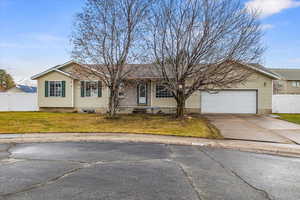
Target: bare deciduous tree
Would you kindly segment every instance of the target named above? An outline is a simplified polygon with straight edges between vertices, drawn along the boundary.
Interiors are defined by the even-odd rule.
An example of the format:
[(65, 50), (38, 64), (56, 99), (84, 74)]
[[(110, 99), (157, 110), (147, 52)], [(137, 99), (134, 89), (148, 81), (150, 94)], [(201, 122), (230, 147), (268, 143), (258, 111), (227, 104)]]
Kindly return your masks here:
[(184, 115), (185, 101), (196, 91), (201, 89), (206, 90), (220, 89), (225, 87), (229, 87), (242, 82), (250, 76), (250, 71), (240, 67), (240, 63), (244, 63), (259, 62), (264, 49), (261, 46), (261, 35), (260, 24), (255, 15), (246, 11), (236, 0), (165, 0), (160, 2), (153, 11), (153, 16), (150, 20), (149, 30), (152, 32), (148, 36), (150, 46), (157, 69), (162, 78), (162, 84), (173, 93), (177, 103), (177, 117), (181, 117)]
[(148, 7), (152, 2), (148, 0), (88, 0), (83, 12), (78, 14), (75, 22), (72, 40), (74, 47), (72, 54), (75, 59), (83, 63), (90, 63), (89, 65), (85, 65), (76, 69), (76, 73), (83, 74), (86, 76), (96, 77), (102, 81), (109, 89), (109, 107), (108, 112), (110, 117), (115, 117), (119, 102), (118, 96), (120, 87), (132, 69), (127, 67), (126, 64), (136, 62), (141, 58), (144, 51), (140, 50), (141, 46), (141, 36), (144, 31), (142, 22), (146, 19)]

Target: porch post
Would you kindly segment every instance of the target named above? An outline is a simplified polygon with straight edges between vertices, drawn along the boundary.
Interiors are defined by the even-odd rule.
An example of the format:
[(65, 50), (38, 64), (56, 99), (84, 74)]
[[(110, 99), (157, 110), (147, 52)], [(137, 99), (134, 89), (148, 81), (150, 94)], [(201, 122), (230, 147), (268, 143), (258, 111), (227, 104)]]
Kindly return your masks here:
[(150, 102), (149, 106), (152, 107), (153, 97), (153, 93), (152, 88), (153, 90), (152, 81), (151, 79), (150, 81)]

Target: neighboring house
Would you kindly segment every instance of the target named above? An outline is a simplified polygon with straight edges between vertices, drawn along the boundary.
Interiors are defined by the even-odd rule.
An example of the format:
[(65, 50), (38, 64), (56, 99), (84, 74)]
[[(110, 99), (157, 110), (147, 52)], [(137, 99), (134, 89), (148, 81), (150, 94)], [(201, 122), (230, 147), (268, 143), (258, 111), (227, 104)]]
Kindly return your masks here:
[[(32, 77), (32, 79), (37, 80), (38, 86), (38, 105), (41, 111), (69, 111), (88, 112), (93, 111), (105, 113), (107, 110), (109, 91), (107, 87), (98, 80), (89, 77), (89, 80), (81, 80), (72, 74), (72, 70), (74, 66), (82, 65), (71, 60), (70, 62), (56, 66)], [(278, 79), (278, 76), (260, 65), (250, 64), (240, 66), (242, 66), (254, 72), (248, 80), (235, 87), (222, 90), (218, 92), (210, 93), (203, 91), (196, 92), (186, 101), (186, 108), (187, 112), (202, 113), (259, 113), (257, 114), (271, 113), (272, 109), (272, 88), (273, 80)], [(123, 89), (121, 99), (119, 111), (127, 113), (133, 112), (137, 109), (144, 109), (145, 111), (154, 113), (161, 112), (167, 113), (174, 112), (176, 108), (176, 102), (171, 93), (166, 90), (163, 86), (159, 84), (159, 77), (155, 76), (153, 72), (153, 65), (128, 65), (128, 67), (134, 67), (138, 69), (131, 73), (129, 78), (132, 84), (126, 84)]]
[(37, 91), (37, 87), (32, 86), (22, 85), (19, 84), (11, 88), (6, 90), (5, 92), (14, 93), (36, 93)]
[(300, 69), (268, 69), (270, 70), (274, 73), (275, 73), (281, 77), (281, 79), (279, 80), (274, 81), (274, 94), (300, 94)]

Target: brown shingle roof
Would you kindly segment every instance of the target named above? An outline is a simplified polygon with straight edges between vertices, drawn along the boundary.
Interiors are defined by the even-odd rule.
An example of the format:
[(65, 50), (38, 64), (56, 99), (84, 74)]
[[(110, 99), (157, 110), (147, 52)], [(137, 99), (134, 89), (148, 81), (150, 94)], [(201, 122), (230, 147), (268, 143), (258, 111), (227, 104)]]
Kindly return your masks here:
[[(128, 77), (130, 79), (145, 79), (158, 78), (160, 77), (154, 64), (128, 64), (126, 65), (125, 66), (125, 71), (130, 71)], [(85, 66), (88, 66), (90, 68), (94, 68), (99, 70), (99, 67), (101, 67), (101, 65), (88, 64)], [(101, 69), (101, 71), (107, 71), (105, 67), (104, 69)]]
[(248, 65), (252, 66), (265, 72), (272, 74), (276, 76), (278, 76), (278, 74), (273, 72), (273, 71), (265, 67), (260, 64), (254, 63), (249, 63)]
[(288, 80), (300, 80), (300, 69), (268, 69), (270, 70), (274, 73), (275, 73), (281, 76), (283, 79)]
[[(129, 64), (125, 66), (131, 69), (129, 76), (130, 79), (155, 79), (160, 77), (156, 67), (154, 64)], [(79, 78), (74, 76), (70, 73), (59, 70), (61, 68), (72, 63), (75, 63), (82, 66), (94, 67), (96, 68), (100, 66), (98, 65), (83, 64), (73, 61), (69, 61), (67, 63), (53, 67), (43, 72), (32, 77), (32, 79), (36, 79), (52, 71), (58, 71), (72, 77), (72, 78), (76, 79)], [(272, 78), (276, 79), (280, 78), (280, 76), (272, 70), (266, 68), (261, 65), (257, 64), (251, 64), (247, 63), (249, 64), (241, 64), (243, 65), (254, 70)], [(296, 80), (300, 80), (300, 79), (296, 79)]]
[[(128, 64), (124, 67), (128, 68), (124, 70), (130, 69), (130, 72), (128, 78), (131, 79), (149, 79), (154, 78), (152, 79), (160, 78), (159, 73), (157, 70), (158, 68), (153, 64)], [(280, 76), (270, 70), (259, 64), (253, 63), (250, 63), (246, 64), (241, 64), (247, 67), (265, 74), (274, 78), (280, 78)], [(94, 67), (96, 68), (100, 66), (98, 65), (93, 65), (89, 64), (88, 66), (90, 67)]]

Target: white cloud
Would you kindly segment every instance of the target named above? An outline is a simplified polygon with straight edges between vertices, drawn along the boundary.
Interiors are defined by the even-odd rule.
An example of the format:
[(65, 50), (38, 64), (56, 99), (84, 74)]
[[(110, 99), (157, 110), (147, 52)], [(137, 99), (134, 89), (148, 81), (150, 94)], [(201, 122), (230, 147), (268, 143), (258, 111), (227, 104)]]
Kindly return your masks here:
[(65, 43), (69, 40), (67, 38), (60, 36), (48, 33), (22, 33), (24, 34), (19, 34), (19, 37), (23, 40), (29, 40), (33, 42), (45, 43), (49, 43), (51, 44), (56, 43), (58, 44)]
[(300, 65), (300, 58), (292, 58), (294, 59), (290, 59), (289, 58), (288, 63), (294, 64), (296, 64)]
[(296, 0), (250, 0), (250, 1), (246, 3), (246, 5), (247, 9), (252, 11), (257, 9), (263, 19), (263, 17), (267, 17), (280, 12), (286, 9), (290, 8), (299, 7), (300, 5), (300, 1)]
[(274, 27), (274, 25), (270, 24), (262, 24), (261, 26), (261, 30), (267, 30), (275, 28)]
[(66, 40), (65, 38), (54, 35), (48, 34), (34, 34), (36, 35), (32, 35), (32, 38), (37, 40), (41, 42), (65, 42)]
[(58, 64), (66, 62), (69, 58), (68, 47), (69, 49), (68, 39), (62, 35), (47, 33), (24, 33), (16, 35), (13, 39), (5, 40), (0, 37), (0, 68), (3, 68), (10, 72), (16, 81), (19, 81), (25, 79), (29, 79), (33, 75), (38, 73), (48, 68)]
[(67, 38), (45, 33), (33, 34), (34, 33), (30, 34), (20, 34), (13, 40), (15, 41), (0, 41), (0, 48), (5, 48), (26, 49), (37, 49), (54, 48), (58, 48), (65, 47), (69, 44)]
[(35, 60), (27, 59), (23, 59), (19, 57), (16, 57), (15, 60), (12, 61), (11, 59), (1, 58), (0, 61), (0, 68), (7, 70), (13, 77), (15, 81), (18, 81), (27, 78), (28, 80), (31, 76), (35, 74), (33, 71), (34, 68), (38, 68), (44, 67), (45, 69), (45, 63), (41, 62), (39, 59)]
[(16, 43), (2, 42), (0, 42), (0, 48), (22, 48), (21, 45), (20, 45)]
[(0, 48), (7, 48), (22, 49), (29, 49), (40, 48), (41, 46), (30, 44), (19, 43), (13, 42), (0, 42)]
[(13, 77), (16, 82), (20, 81), (24, 79), (30, 79), (30, 77), (58, 64), (64, 63), (70, 59), (66, 53), (62, 51), (60, 56), (52, 55), (48, 55), (48, 54), (36, 56), (34, 54), (32, 55), (25, 55), (27, 56), (20, 55), (16, 55), (4, 56), (0, 55), (0, 69), (4, 69), (8, 71)]

